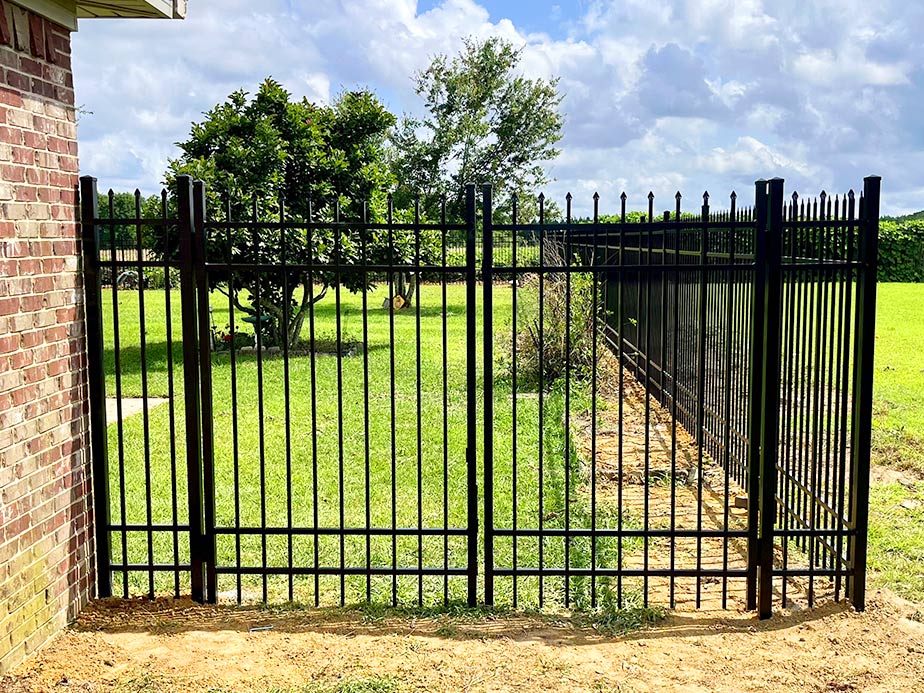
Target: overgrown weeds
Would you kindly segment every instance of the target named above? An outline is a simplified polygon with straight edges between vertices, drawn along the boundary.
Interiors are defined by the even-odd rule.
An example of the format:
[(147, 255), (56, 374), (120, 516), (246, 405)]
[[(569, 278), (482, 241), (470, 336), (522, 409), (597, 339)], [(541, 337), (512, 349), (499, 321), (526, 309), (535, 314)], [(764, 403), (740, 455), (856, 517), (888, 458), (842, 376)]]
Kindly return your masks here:
[[(599, 287), (595, 288), (593, 275), (585, 272), (551, 272), (525, 275), (517, 290), (516, 333), (507, 328), (496, 337), (499, 344), (498, 377), (512, 379), (514, 371), (513, 355), (516, 351), (516, 377), (518, 390), (537, 389), (541, 383), (546, 388), (569, 371), (574, 378), (585, 378), (592, 368), (594, 353), (594, 338), (601, 342), (599, 328), (595, 329), (595, 322), (599, 318), (600, 296)], [(546, 267), (574, 266), (576, 258), (563, 239), (553, 237), (544, 241), (543, 258)]]

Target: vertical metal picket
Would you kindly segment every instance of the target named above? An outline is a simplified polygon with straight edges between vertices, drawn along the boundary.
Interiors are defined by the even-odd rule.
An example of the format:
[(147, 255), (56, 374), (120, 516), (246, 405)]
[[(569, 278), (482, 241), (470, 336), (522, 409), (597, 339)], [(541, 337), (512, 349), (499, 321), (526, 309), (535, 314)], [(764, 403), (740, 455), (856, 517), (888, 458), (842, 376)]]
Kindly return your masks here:
[(80, 179), (81, 220), (87, 349), (87, 370), (90, 426), (90, 437), (94, 510), (97, 594), (100, 599), (112, 596), (111, 569), (109, 477), (104, 355), (104, 332), (102, 312), (102, 292), (99, 249), (97, 178), (85, 176)]
[(494, 416), (493, 379), (493, 240), (492, 185), (484, 184), (482, 190), (482, 273), (483, 295), (483, 336), (484, 418), (483, 424), (484, 432), (484, 600), (487, 605), (494, 605), (494, 505), (493, 490), (494, 486), (493, 445), (494, 434), (493, 423)]
[(881, 178), (876, 175), (864, 178), (864, 186), (858, 244), (860, 268), (858, 274), (856, 321), (854, 352), (854, 373), (852, 419), (851, 517), (854, 534), (850, 543), (849, 558), (851, 573), (849, 595), (855, 609), (862, 612), (865, 608), (867, 547), (872, 406), (873, 358), (875, 338), (876, 288), (877, 279), (879, 216)]
[(200, 442), (201, 414), (200, 410), (198, 334), (195, 256), (193, 241), (194, 218), (192, 177), (186, 175), (177, 176), (178, 231), (179, 237), (183, 358), (185, 423), (191, 574), (191, 596), (194, 601), (204, 602), (204, 569), (205, 565), (204, 536), (204, 512), (202, 499), (203, 469)]
[(477, 325), (476, 302), (477, 298), (476, 251), (476, 201), (474, 184), (467, 184), (465, 190), (466, 262), (466, 301), (467, 347), (466, 370), (467, 398), (467, 440), (466, 455), (467, 477), (467, 536), (468, 570), (467, 601), (469, 606), (475, 606), (477, 602), (478, 548), (478, 528), (477, 441)]

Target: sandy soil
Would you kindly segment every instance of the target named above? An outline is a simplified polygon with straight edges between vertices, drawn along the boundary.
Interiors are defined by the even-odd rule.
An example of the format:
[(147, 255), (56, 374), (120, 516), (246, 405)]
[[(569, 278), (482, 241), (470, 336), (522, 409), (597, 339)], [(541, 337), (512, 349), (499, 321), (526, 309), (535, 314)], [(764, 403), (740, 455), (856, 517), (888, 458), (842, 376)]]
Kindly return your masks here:
[(310, 683), (327, 690), (373, 677), (392, 677), (395, 691), (736, 691), (811, 692), (834, 691), (920, 691), (924, 685), (924, 628), (920, 607), (879, 591), (870, 601), (868, 612), (857, 614), (847, 605), (830, 603), (817, 609), (780, 613), (763, 623), (747, 612), (677, 611), (656, 626), (621, 637), (606, 637), (563, 620), (505, 617), (456, 620), (393, 618), (369, 621), (356, 611), (269, 611), (252, 607), (200, 606), (185, 600), (131, 601), (110, 600), (93, 603), (77, 622), (13, 674), (0, 680), (0, 690), (9, 693), (80, 691), (165, 693), (192, 691), (240, 692), (295, 691)]

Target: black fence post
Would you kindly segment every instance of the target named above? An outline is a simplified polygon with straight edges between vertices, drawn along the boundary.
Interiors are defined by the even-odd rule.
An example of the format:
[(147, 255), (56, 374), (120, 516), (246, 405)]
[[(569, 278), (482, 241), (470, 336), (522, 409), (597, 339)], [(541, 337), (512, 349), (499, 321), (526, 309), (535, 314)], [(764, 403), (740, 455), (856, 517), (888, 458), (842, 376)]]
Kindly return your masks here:
[(467, 372), (467, 439), (466, 456), (467, 472), (468, 586), (467, 602), (469, 606), (475, 606), (477, 602), (478, 546), (478, 514), (477, 449), (477, 324), (476, 303), (477, 299), (476, 206), (475, 184), (467, 184), (465, 190), (466, 262), (466, 294), (467, 350), (466, 366)]
[(748, 463), (748, 563), (746, 582), (746, 606), (749, 611), (757, 608), (757, 569), (759, 558), (759, 508), (758, 501), (760, 490), (760, 439), (763, 401), (764, 299), (765, 292), (766, 246), (768, 204), (767, 181), (762, 179), (755, 182), (755, 196), (754, 275), (752, 289), (751, 331), (749, 376)]
[(90, 451), (92, 472), (97, 574), (97, 594), (100, 599), (112, 596), (111, 572), (109, 473), (105, 382), (103, 326), (98, 224), (98, 195), (96, 178), (85, 176), (80, 178), (80, 192), (85, 318), (87, 346), (87, 367), (90, 434)]
[(180, 275), (184, 385), (186, 454), (190, 543), (191, 583), (191, 596), (194, 601), (204, 602), (204, 526), (202, 488), (202, 460), (201, 453), (198, 345), (197, 300), (196, 289), (195, 254), (193, 242), (194, 222), (192, 177), (186, 175), (177, 176), (178, 227), (180, 260)]
[(490, 606), (494, 604), (494, 583), (493, 564), (494, 550), (493, 445), (494, 434), (493, 419), (494, 410), (493, 391), (493, 218), (492, 184), (485, 184), (482, 188), (482, 215), (483, 219), (482, 238), (483, 327), (484, 357), (483, 369), (484, 385), (484, 544), (484, 579), (485, 603)]
[(877, 176), (865, 177), (858, 245), (860, 268), (858, 273), (856, 325), (854, 351), (854, 377), (852, 411), (852, 431), (851, 508), (852, 528), (855, 532), (850, 545), (849, 560), (852, 574), (849, 594), (855, 610), (865, 610), (870, 470), (873, 370), (874, 358), (879, 219), (881, 178)]
[(193, 182), (193, 236), (197, 301), (200, 400), (203, 485), (202, 492), (204, 519), (203, 547), (206, 576), (206, 598), (209, 603), (217, 603), (217, 577), (215, 561), (216, 556), (215, 533), (214, 442), (211, 361), (212, 341), (210, 313), (210, 295), (205, 264), (207, 259), (205, 222), (206, 214), (206, 194), (204, 181), (198, 180)]
[(758, 613), (761, 619), (770, 618), (772, 611), (772, 595), (774, 530), (777, 516), (777, 474), (780, 408), (780, 371), (782, 328), (781, 304), (782, 300), (782, 222), (784, 181), (780, 177), (769, 180), (766, 242), (765, 249), (764, 343), (763, 358), (763, 399), (761, 412), (759, 518)]

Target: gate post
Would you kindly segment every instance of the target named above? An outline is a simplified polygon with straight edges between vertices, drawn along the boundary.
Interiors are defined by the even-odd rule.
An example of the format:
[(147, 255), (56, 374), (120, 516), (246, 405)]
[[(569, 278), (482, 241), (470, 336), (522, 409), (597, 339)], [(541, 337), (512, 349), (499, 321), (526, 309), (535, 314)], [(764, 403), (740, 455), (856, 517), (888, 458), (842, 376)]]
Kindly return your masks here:
[(195, 265), (195, 256), (193, 242), (193, 193), (192, 178), (186, 174), (176, 178), (177, 189), (182, 331), (185, 411), (185, 426), (191, 571), (191, 598), (200, 603), (204, 602), (204, 524), (202, 494), (202, 460), (200, 444), (200, 416), (197, 307)]
[(782, 327), (781, 305), (782, 301), (782, 264), (783, 197), (784, 181), (781, 177), (769, 180), (767, 222), (765, 241), (765, 270), (763, 376), (761, 415), (760, 458), (758, 591), (758, 614), (761, 619), (770, 618), (772, 610), (772, 592), (774, 531), (777, 514), (777, 476), (780, 406), (780, 371)]
[(759, 555), (759, 509), (758, 500), (760, 492), (760, 441), (763, 400), (764, 299), (765, 291), (767, 213), (767, 180), (761, 179), (755, 182), (755, 199), (754, 276), (752, 288), (751, 332), (749, 378), (748, 463), (748, 562), (746, 582), (746, 608), (754, 611), (757, 607), (757, 570)]
[(96, 178), (85, 176), (80, 178), (80, 192), (85, 318), (87, 346), (87, 369), (90, 431), (90, 451), (92, 470), (97, 586), (97, 594), (100, 599), (112, 596), (111, 580), (110, 511), (108, 457), (102, 306), (98, 224), (98, 195)]
[(485, 604), (491, 606), (494, 602), (494, 580), (493, 567), (494, 549), (493, 446), (494, 433), (493, 420), (493, 228), (492, 184), (485, 184), (482, 188), (482, 213), (483, 217), (482, 240), (483, 327), (484, 355), (483, 371), (484, 375), (484, 549), (484, 578)]
[(851, 501), (850, 515), (855, 533), (850, 543), (849, 562), (852, 574), (849, 593), (855, 609), (862, 612), (865, 608), (865, 598), (869, 501), (873, 369), (873, 356), (875, 339), (876, 289), (877, 284), (879, 216), (881, 178), (877, 176), (865, 177), (858, 245), (860, 267), (857, 282), (858, 303), (857, 307), (854, 352), (854, 377), (851, 419), (852, 434)]
[(466, 338), (467, 346), (466, 369), (467, 407), (467, 439), (466, 456), (467, 478), (467, 548), (468, 558), (467, 571), (468, 581), (467, 600), (469, 606), (474, 607), (477, 603), (478, 541), (478, 496), (477, 473), (477, 347), (477, 325), (476, 302), (477, 298), (476, 251), (476, 200), (474, 184), (466, 184), (465, 191), (466, 261)]
[(214, 444), (211, 362), (212, 342), (209, 305), (209, 291), (205, 265), (207, 257), (205, 224), (206, 206), (205, 183), (197, 179), (193, 184), (193, 237), (197, 302), (201, 426), (202, 464), (203, 478), (202, 497), (204, 517), (203, 553), (206, 575), (206, 598), (209, 603), (217, 603), (216, 545), (215, 540)]

